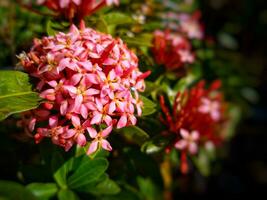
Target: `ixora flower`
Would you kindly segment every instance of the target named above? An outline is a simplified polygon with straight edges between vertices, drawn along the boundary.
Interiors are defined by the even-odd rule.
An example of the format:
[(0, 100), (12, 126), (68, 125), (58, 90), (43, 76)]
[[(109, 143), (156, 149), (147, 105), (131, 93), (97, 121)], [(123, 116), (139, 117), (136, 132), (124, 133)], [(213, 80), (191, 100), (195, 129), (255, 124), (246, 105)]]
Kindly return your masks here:
[(197, 154), (199, 147), (204, 146), (208, 143), (214, 146), (219, 145), (223, 139), (223, 137), (219, 135), (225, 120), (225, 105), (222, 94), (218, 90), (221, 84), (220, 81), (213, 82), (210, 87), (206, 89), (204, 81), (200, 81), (196, 86), (183, 92), (178, 92), (173, 105), (172, 112), (170, 112), (164, 101), (164, 97), (160, 96), (160, 103), (165, 117), (161, 116), (161, 121), (167, 126), (170, 134), (175, 136), (173, 142), (166, 148), (169, 150), (174, 147), (181, 152), (181, 169), (183, 173), (187, 173), (187, 163), (186, 154)]
[(193, 63), (195, 59), (194, 55), (192, 52), (190, 43), (188, 39), (181, 34), (176, 32), (176, 33), (167, 30), (163, 32), (163, 31), (158, 30), (154, 32), (154, 36), (153, 45), (152, 51), (154, 55), (154, 58), (157, 64), (161, 64), (165, 66), (167, 70), (169, 70), (173, 71), (178, 69), (186, 65), (187, 64)]
[(199, 24), (199, 20), (201, 16), (201, 13), (198, 11), (191, 15), (190, 15), (186, 13), (179, 14), (178, 18), (180, 22), (178, 29), (179, 30), (182, 32), (183, 32), (191, 39), (203, 39), (204, 36), (203, 25), (202, 26), (200, 22)]
[(190, 39), (199, 39), (199, 40), (203, 39), (204, 35), (204, 28), (202, 24), (200, 23), (201, 13), (200, 11), (197, 11), (192, 14), (186, 13), (179, 13), (169, 12), (162, 14), (162, 17), (164, 21), (164, 25), (169, 29), (175, 31), (177, 31), (183, 34)]
[(119, 0), (37, 0), (37, 3), (40, 4), (44, 5), (50, 9), (58, 13), (62, 14), (68, 19), (73, 20), (71, 19), (76, 18), (79, 20), (83, 19), (86, 16), (90, 15), (96, 11), (104, 6), (109, 6), (113, 4), (119, 5)]
[(38, 109), (31, 111), (31, 119), (28, 120), (29, 130), (36, 132), (35, 137), (37, 144), (45, 137), (50, 137), (54, 143), (63, 147), (67, 151), (76, 143), (81, 146), (85, 146), (89, 138), (93, 139), (87, 154), (95, 152), (100, 146), (107, 150), (112, 149), (106, 138), (110, 133), (114, 127), (121, 128), (130, 125), (135, 125), (137, 120), (136, 115), (142, 114), (139, 92), (144, 91), (145, 87), (144, 79), (148, 76), (150, 72), (143, 73), (138, 70), (138, 59), (134, 53), (128, 49), (126, 45), (119, 39), (114, 39), (110, 36), (85, 27), (84, 23), (82, 22), (79, 30), (76, 26), (72, 25), (69, 33), (59, 33), (56, 35), (34, 40), (34, 45), (29, 53), (21, 55), (21, 63), (26, 71), (31, 75), (36, 84), (36, 89), (44, 100)]

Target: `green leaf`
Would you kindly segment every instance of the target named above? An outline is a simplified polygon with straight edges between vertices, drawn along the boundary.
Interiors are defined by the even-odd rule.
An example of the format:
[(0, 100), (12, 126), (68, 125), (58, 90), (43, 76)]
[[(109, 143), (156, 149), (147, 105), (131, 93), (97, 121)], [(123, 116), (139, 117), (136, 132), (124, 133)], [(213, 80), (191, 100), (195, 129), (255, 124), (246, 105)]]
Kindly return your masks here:
[(156, 135), (156, 136), (144, 143), (141, 148), (142, 152), (144, 152), (148, 154), (151, 154), (156, 153), (161, 151), (169, 144), (169, 140), (171, 139), (164, 137), (163, 137), (160, 135)]
[(140, 128), (136, 126), (129, 126), (118, 130), (119, 132), (123, 134), (123, 135), (126, 139), (139, 145), (141, 145), (146, 141), (148, 140), (149, 136), (145, 131)]
[(103, 181), (102, 181), (96, 185), (97, 186), (91, 188), (88, 192), (89, 192), (94, 195), (96, 196), (103, 195), (114, 195), (120, 192), (120, 188), (117, 184), (117, 183), (112, 180), (108, 178), (107, 178)]
[(137, 176), (137, 182), (139, 186), (140, 190), (144, 197), (144, 199), (149, 200), (160, 200), (164, 198), (160, 195), (159, 189), (155, 186), (155, 185), (152, 180), (148, 178), (144, 178), (139, 176), (138, 178)]
[(49, 36), (52, 36), (56, 34), (57, 32), (52, 26), (53, 24), (51, 20), (50, 20), (48, 21), (47, 22), (46, 27), (46, 31)]
[(70, 23), (68, 22), (61, 22), (48, 20), (46, 24), (46, 31), (49, 36), (51, 36), (55, 35), (59, 32), (61, 31), (62, 32), (70, 26)]
[(32, 183), (26, 186), (26, 188), (32, 192), (39, 200), (47, 200), (54, 196), (57, 192), (58, 189), (56, 184), (54, 183)]
[(83, 161), (76, 171), (75, 170), (74, 174), (69, 177), (67, 181), (70, 188), (78, 188), (83, 186), (98, 179), (106, 170), (108, 166), (108, 162), (107, 160), (103, 158), (100, 158), (90, 159), (89, 158), (85, 161)]
[(123, 13), (119, 12), (111, 12), (103, 16), (104, 21), (105, 20), (108, 25), (112, 25), (129, 24), (134, 23), (134, 22), (133, 18)]
[(209, 176), (210, 174), (211, 169), (210, 164), (210, 160), (208, 155), (207, 154), (206, 150), (203, 148), (202, 147), (199, 151), (198, 155), (195, 157), (193, 157), (193, 161), (200, 172), (203, 176)]
[(104, 18), (101, 16), (100, 16), (99, 20), (97, 22), (97, 28), (100, 32), (109, 33), (108, 25)]
[(10, 181), (2, 181), (4, 180), (0, 181), (0, 199), (17, 200), (26, 200), (24, 199), (31, 200), (37, 200), (37, 198), (28, 190), (22, 185), (18, 183)]
[(78, 196), (72, 191), (71, 190), (61, 189), (58, 193), (58, 200), (79, 200)]
[(140, 97), (143, 102), (142, 115), (143, 116), (145, 116), (153, 114), (155, 111), (156, 113), (156, 106), (157, 106), (154, 102), (147, 98), (143, 96)]
[(78, 157), (73, 157), (71, 158), (60, 167), (54, 174), (54, 178), (57, 183), (62, 189), (66, 189), (67, 187), (67, 175), (71, 172), (78, 168), (79, 164), (83, 162), (83, 160), (90, 159), (86, 156), (82, 156)]
[(29, 83), (29, 79), (28, 75), (22, 72), (16, 71), (0, 71), (0, 120), (2, 120), (12, 114), (21, 112), (33, 109), (37, 107), (38, 107), (40, 99), (37, 93), (36, 93), (31, 90), (31, 86)]
[(142, 33), (144, 34), (137, 35), (133, 37), (124, 37), (122, 38), (124, 42), (125, 41), (129, 46), (140, 47), (146, 46), (148, 47), (152, 47), (152, 38), (153, 38), (152, 34), (146, 33)]

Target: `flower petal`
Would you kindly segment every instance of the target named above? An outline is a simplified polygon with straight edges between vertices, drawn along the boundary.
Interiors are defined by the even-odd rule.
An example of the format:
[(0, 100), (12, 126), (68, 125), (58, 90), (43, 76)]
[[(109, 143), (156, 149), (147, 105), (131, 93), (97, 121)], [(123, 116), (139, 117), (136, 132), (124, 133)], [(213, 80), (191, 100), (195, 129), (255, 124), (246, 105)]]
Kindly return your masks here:
[(87, 127), (87, 130), (91, 138), (96, 138), (97, 134), (97, 132), (94, 128), (90, 127)]
[(97, 150), (98, 146), (98, 141), (97, 140), (95, 141), (96, 140), (92, 141), (88, 149), (87, 153), (88, 155), (92, 154)]
[(126, 126), (127, 122), (127, 116), (126, 115), (122, 115), (117, 124), (117, 127), (118, 129)]
[(185, 129), (181, 128), (180, 131), (180, 133), (183, 139), (184, 137), (185, 139), (189, 137), (189, 132)]
[(103, 139), (102, 138), (101, 143), (102, 148), (108, 151), (112, 151), (112, 148), (110, 144), (107, 140)]

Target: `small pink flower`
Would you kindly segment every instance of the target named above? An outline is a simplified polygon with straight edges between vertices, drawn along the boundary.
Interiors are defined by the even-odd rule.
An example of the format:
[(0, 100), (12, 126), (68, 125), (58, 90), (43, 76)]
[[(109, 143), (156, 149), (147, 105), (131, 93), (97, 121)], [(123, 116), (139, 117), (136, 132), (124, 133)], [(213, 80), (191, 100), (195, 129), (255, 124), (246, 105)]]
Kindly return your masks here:
[(212, 101), (207, 98), (202, 98), (201, 101), (202, 104), (199, 106), (198, 111), (202, 113), (209, 114), (210, 114), (211, 118), (216, 121), (218, 121), (220, 118), (220, 106), (219, 102), (215, 101)]
[(95, 152), (100, 146), (104, 149), (110, 151), (112, 150), (112, 148), (110, 144), (105, 138), (109, 135), (112, 130), (112, 126), (110, 126), (103, 130), (98, 133), (97, 132), (94, 128), (90, 127), (87, 128), (87, 130), (91, 138), (94, 139), (91, 143), (88, 149), (87, 154), (89, 155)]
[(191, 133), (188, 131), (184, 129), (180, 129), (180, 134), (182, 138), (178, 141), (175, 144), (175, 148), (179, 149), (180, 150), (187, 150), (192, 154), (193, 154), (197, 153), (198, 149), (198, 147), (197, 142), (199, 138), (199, 134), (198, 131), (192, 131)]

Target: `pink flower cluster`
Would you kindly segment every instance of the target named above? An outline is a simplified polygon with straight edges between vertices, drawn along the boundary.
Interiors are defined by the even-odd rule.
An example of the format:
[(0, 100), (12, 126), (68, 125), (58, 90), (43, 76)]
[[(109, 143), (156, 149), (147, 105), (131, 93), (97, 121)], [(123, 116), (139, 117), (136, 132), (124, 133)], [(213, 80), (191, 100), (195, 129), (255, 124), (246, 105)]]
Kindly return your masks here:
[(193, 52), (192, 52), (190, 43), (188, 39), (181, 34), (177, 33), (173, 33), (167, 30), (163, 32), (163, 31), (158, 30), (154, 32), (154, 38), (152, 51), (154, 55), (155, 60), (157, 64), (163, 64), (166, 68), (167, 69), (172, 71), (184, 66), (186, 64), (193, 63), (195, 59)]
[(62, 14), (68, 19), (72, 20), (74, 18), (78, 18), (76, 19), (81, 20), (86, 16), (90, 15), (93, 13), (104, 6), (108, 5), (109, 6), (113, 4), (119, 5), (119, 0), (37, 0), (37, 4), (41, 4), (58, 13)]
[(81, 146), (85, 146), (89, 137), (91, 138), (91, 144), (88, 150), (88, 155), (94, 152), (101, 146), (108, 151), (112, 149), (106, 138), (110, 133), (114, 127), (121, 128), (130, 125), (135, 125), (137, 120), (135, 114), (139, 116), (142, 114), (142, 106), (143, 104), (138, 93), (144, 91), (145, 87), (144, 79), (148, 76), (150, 72), (143, 73), (138, 70), (138, 59), (134, 53), (128, 49), (126, 45), (119, 39), (114, 39), (110, 36), (85, 27), (83, 21), (79, 31), (76, 26), (72, 25), (69, 33), (59, 33), (55, 36), (45, 37), (40, 40), (35, 39), (34, 44), (30, 52), (26, 55), (21, 56), (21, 62), (27, 72), (33, 77), (36, 82), (36, 87), (45, 102), (41, 104), (37, 111), (33, 114), (29, 124), (29, 129), (32, 131), (36, 130), (35, 139), (38, 144), (44, 137), (51, 137), (54, 144), (64, 147), (67, 152), (75, 143)]

